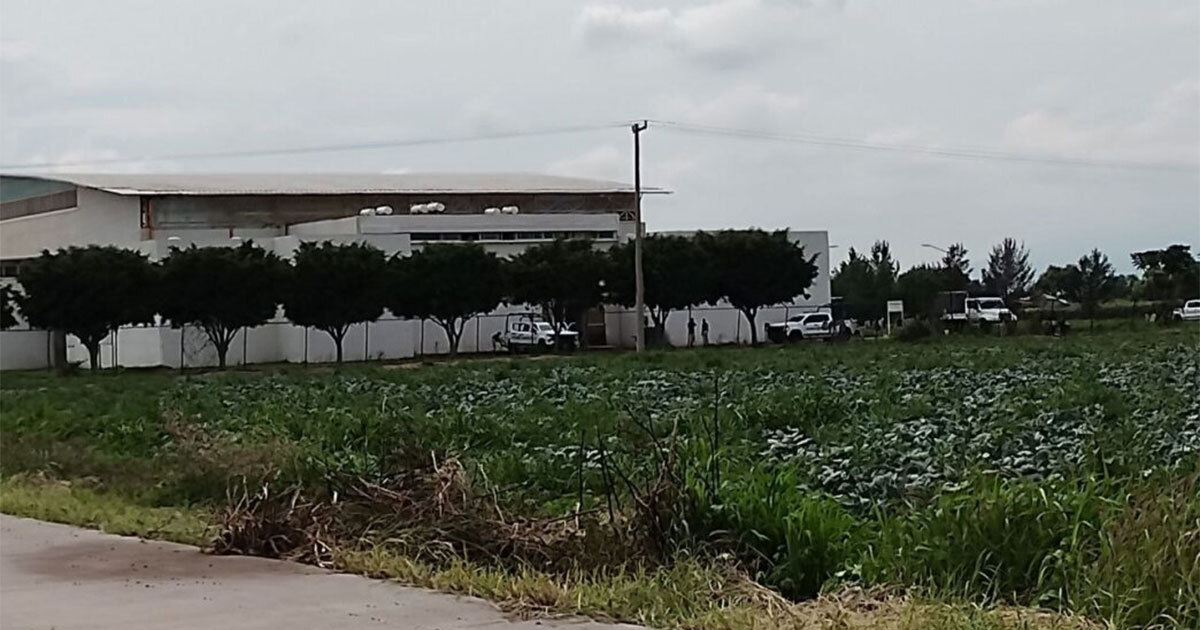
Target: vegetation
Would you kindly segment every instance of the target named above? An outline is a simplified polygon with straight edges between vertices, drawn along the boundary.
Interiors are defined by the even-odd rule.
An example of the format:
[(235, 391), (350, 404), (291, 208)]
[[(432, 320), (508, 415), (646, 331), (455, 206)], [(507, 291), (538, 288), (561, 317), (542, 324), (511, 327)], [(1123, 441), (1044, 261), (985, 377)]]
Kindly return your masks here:
[(991, 250), (986, 268), (982, 272), (982, 282), (986, 289), (1002, 298), (1019, 297), (1027, 293), (1033, 281), (1033, 270), (1028, 261), (1029, 253), (1023, 245), (1012, 238), (1005, 238)]
[(172, 248), (170, 254), (162, 263), (162, 298), (159, 310), (162, 316), (176, 326), (193, 325), (202, 329), (217, 352), (219, 367), (225, 367), (228, 348), (238, 331), (243, 328), (259, 326), (275, 316), (283, 296), (289, 269), (285, 261), (248, 241), (236, 247)]
[[(694, 238), (672, 235), (651, 235), (644, 239), (643, 265), (645, 306), (657, 330), (665, 330), (667, 319), (673, 311), (681, 310), (707, 302), (714, 302), (718, 299), (712, 275), (718, 271)], [(610, 251), (611, 261), (605, 283), (609, 301), (632, 308), (636, 302), (634, 275), (634, 243), (626, 243), (612, 247)]]
[(0, 330), (8, 329), (16, 325), (17, 321), (17, 302), (21, 295), (15, 288), (6, 285), (0, 287)]
[(400, 316), (430, 318), (446, 332), (450, 355), (457, 354), (464, 324), (471, 318), (494, 310), (505, 297), (504, 277), (501, 260), (477, 244), (435, 244), (425, 246), (408, 257), (397, 257), (392, 260), (392, 280), (387, 297), (387, 304), (392, 313)]
[(282, 300), (286, 316), (297, 325), (316, 328), (329, 334), (335, 345), (337, 362), (341, 364), (343, 357), (343, 340), (351, 325), (376, 320), (383, 314), (383, 299), (386, 283), (387, 261), (382, 251), (368, 244), (358, 243), (345, 244), (301, 242), (296, 252)]
[(32, 326), (61, 331), (75, 335), (88, 350), (92, 369), (98, 369), (100, 342), (119, 326), (153, 321), (155, 312), (156, 281), (153, 268), (145, 255), (133, 251), (110, 246), (68, 247), (53, 253), (47, 251), (21, 268), (19, 279), (25, 294), (20, 301), (21, 311)]
[[(608, 257), (593, 248), (591, 242), (584, 240), (555, 240), (557, 241), (531, 246), (506, 264), (511, 302), (533, 305), (540, 308), (557, 334), (565, 330), (570, 322), (582, 322), (587, 310), (599, 304), (604, 296), (603, 281), (607, 275), (606, 268)], [(581, 331), (581, 342), (587, 337)]]
[[(86, 496), (117, 497), (126, 504), (213, 515), (217, 549), (280, 555), (558, 611), (579, 610), (658, 625), (701, 627), (771, 627), (772, 615), (834, 600), (850, 589), (892, 589), (875, 604), (1002, 628), (1005, 605), (1072, 611), (1116, 627), (1195, 626), (1200, 622), (1200, 469), (1200, 401), (1194, 327), (1062, 338), (937, 337), (912, 346), (881, 342), (768, 349), (727, 349), (435, 366), (412, 371), (354, 367), (319, 374), (295, 368), (183, 378), (157, 372), (54, 379), (37, 373), (6, 376), (0, 390), (0, 438), (4, 509), (39, 510), (35, 490), (11, 477), (85, 480)], [(754, 585), (770, 587), (795, 605)]]
[(758, 342), (757, 312), (762, 307), (790, 302), (795, 297), (806, 294), (817, 274), (816, 254), (806, 257), (803, 247), (790, 241), (786, 230), (771, 232), (749, 230), (699, 233), (696, 238), (698, 246), (713, 269), (713, 295), (723, 298), (744, 315), (749, 325), (752, 345)]

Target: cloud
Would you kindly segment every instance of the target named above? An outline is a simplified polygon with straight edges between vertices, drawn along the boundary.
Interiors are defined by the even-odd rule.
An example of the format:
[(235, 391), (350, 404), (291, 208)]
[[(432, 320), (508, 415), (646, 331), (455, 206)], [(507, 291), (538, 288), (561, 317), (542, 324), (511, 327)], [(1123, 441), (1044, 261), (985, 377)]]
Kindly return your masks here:
[(614, 4), (586, 5), (578, 17), (578, 28), (585, 43), (594, 47), (636, 44), (665, 48), (698, 65), (719, 69), (741, 68), (770, 55), (787, 43), (801, 36), (800, 30), (806, 9), (819, 8), (840, 10), (844, 3), (839, 1), (733, 0), (715, 0), (709, 3), (678, 10), (663, 8), (637, 9)]
[(757, 83), (744, 83), (727, 89), (710, 98), (702, 100), (677, 96), (664, 99), (659, 108), (672, 120), (701, 125), (747, 127), (761, 130), (784, 129), (794, 129), (798, 126), (795, 122), (808, 103), (802, 95), (771, 90)]
[(611, 180), (622, 181), (629, 179), (632, 167), (631, 158), (624, 153), (613, 144), (605, 144), (593, 148), (583, 153), (553, 162), (547, 166), (547, 171), (552, 174), (579, 177), (588, 177)]
[(1040, 109), (1023, 114), (1009, 123), (1005, 131), (1005, 146), (1016, 150), (1063, 156), (1132, 161), (1157, 162), (1200, 165), (1200, 81), (1181, 81), (1163, 90), (1155, 96), (1140, 118), (1129, 122), (1090, 122), (1066, 113)]

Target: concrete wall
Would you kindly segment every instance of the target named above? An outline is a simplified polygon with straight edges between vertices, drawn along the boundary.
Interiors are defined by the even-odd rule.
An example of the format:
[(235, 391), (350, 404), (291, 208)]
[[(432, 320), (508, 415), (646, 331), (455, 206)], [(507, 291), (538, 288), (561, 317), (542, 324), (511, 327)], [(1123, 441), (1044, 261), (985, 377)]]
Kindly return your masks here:
[(0, 330), (0, 370), (16, 370), (45, 368), (49, 366), (49, 333), (41, 330), (20, 329)]
[(113, 245), (135, 248), (141, 241), (139, 198), (135, 196), (124, 196), (85, 188), (78, 191), (78, 207), (0, 221), (0, 258), (21, 258), (37, 256), (44, 249), (54, 250), (73, 245)]

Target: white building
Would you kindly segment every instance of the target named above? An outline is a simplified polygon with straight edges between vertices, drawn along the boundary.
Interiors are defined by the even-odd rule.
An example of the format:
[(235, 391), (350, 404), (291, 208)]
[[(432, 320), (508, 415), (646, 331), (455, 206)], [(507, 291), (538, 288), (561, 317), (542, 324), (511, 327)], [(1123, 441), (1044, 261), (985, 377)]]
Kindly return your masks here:
[[(391, 254), (406, 254), (430, 242), (476, 242), (504, 257), (516, 254), (530, 245), (563, 237), (592, 239), (599, 248), (633, 237), (634, 190), (627, 184), (586, 179), (522, 174), (283, 175), (227, 175), (59, 174), (53, 175), (0, 175), (0, 281), (12, 282), (22, 262), (48, 250), (74, 245), (114, 245), (142, 251), (155, 261), (167, 255), (171, 247), (234, 245), (248, 239), (287, 258), (305, 241), (367, 242)], [(124, 328), (102, 344), (102, 366), (197, 366), (215, 363), (215, 354), (198, 331), (153, 326)], [(345, 340), (346, 360), (400, 358), (447, 352), (444, 335), (437, 325), (388, 317), (353, 329)], [(282, 319), (242, 333), (228, 352), (230, 363), (330, 361), (335, 350), (327, 335), (297, 327)], [(0, 333), (0, 369), (43, 368), (48, 362), (48, 334), (20, 327)], [(634, 343), (634, 319), (628, 309), (606, 306), (595, 314), (585, 331), (594, 344), (630, 346)], [(820, 271), (809, 298), (787, 308), (812, 308), (829, 302), (828, 238), (825, 232), (792, 232), (792, 237), (817, 257)], [(694, 309), (693, 318), (709, 321), (711, 343), (736, 343), (750, 340), (746, 321), (727, 305)], [(495, 313), (474, 319), (464, 330), (461, 352), (492, 351), (491, 335), (505, 326), (505, 313), (521, 309), (502, 307)], [(686, 315), (676, 315), (668, 323), (668, 338), (678, 345), (686, 342)], [(87, 351), (75, 339), (68, 338), (68, 360), (85, 360)], [(783, 317), (784, 307), (764, 310), (758, 324)], [(644, 188), (644, 195), (662, 194), (666, 191)]]

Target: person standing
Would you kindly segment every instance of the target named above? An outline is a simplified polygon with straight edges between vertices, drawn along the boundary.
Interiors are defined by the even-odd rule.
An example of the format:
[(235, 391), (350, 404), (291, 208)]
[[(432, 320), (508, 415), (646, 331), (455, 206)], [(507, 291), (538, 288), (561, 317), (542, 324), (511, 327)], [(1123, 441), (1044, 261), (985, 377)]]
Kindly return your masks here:
[(696, 332), (696, 323), (693, 317), (689, 316), (687, 327), (688, 336), (687, 344), (689, 348), (695, 346)]
[(702, 318), (701, 333), (702, 345), (707, 346), (709, 343), (709, 324), (706, 318)]

